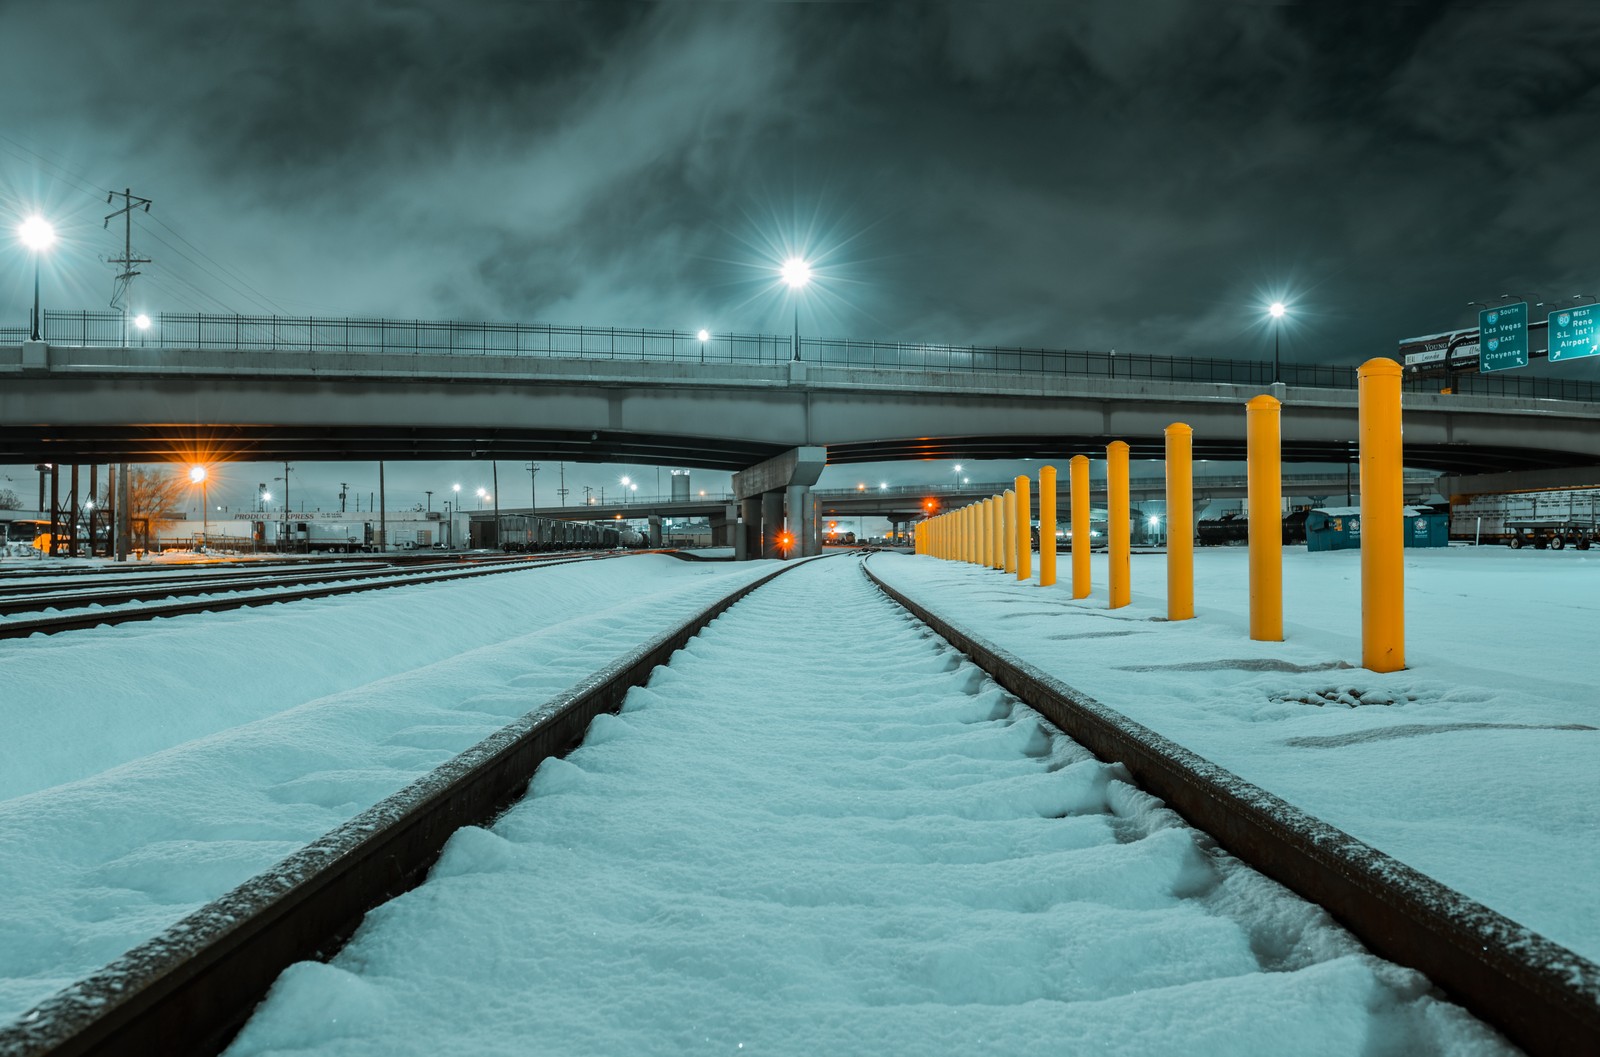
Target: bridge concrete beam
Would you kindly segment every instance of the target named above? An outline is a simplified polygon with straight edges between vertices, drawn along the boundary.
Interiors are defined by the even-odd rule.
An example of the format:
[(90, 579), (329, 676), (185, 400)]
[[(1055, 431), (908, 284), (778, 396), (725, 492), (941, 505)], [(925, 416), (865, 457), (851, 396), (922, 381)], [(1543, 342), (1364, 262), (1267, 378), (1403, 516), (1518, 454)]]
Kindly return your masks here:
[(1444, 475), (1439, 478), (1436, 490), (1454, 501), (1478, 495), (1593, 488), (1600, 488), (1600, 466), (1581, 466), (1570, 468), (1516, 471), (1476, 475)]
[(809, 487), (817, 482), (827, 462), (827, 448), (819, 446), (802, 446), (790, 450), (733, 475), (732, 488), (735, 498), (740, 500), (762, 494), (795, 487)]

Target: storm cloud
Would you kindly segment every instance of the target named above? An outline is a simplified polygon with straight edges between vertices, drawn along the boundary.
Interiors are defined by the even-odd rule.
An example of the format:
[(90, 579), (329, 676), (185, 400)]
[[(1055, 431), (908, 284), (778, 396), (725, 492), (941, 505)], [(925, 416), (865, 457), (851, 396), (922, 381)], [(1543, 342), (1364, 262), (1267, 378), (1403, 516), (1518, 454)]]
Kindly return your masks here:
[[(1296, 308), (1283, 333), (1284, 359), (1348, 364), (1393, 351), (1397, 338), (1467, 324), (1466, 302), (1512, 292), (1538, 301), (1600, 291), (1586, 211), (1600, 159), (1600, 9), (1591, 4), (966, 3), (292, 2), (266, 4), (69, 2), (0, 4), (8, 61), (0, 69), (0, 212), (45, 209), (62, 218), (67, 244), (47, 282), (51, 307), (103, 307), (120, 242), (102, 228), (106, 190), (127, 188), (156, 201), (134, 230), (135, 252), (153, 258), (130, 297), (146, 310), (484, 319), (785, 334), (792, 322), (773, 267), (789, 251), (814, 256), (821, 280), (801, 305), (801, 329), (826, 336), (1221, 356), (1267, 356), (1263, 301), (1282, 296)], [(14, 253), (0, 270), (0, 315), (21, 323), (32, 292), (27, 260)]]
[[(1571, 221), (1600, 161), (1592, 131), (1600, 120), (1600, 21), (1593, 6), (1141, 4), (308, 3), (13, 4), (4, 18), (13, 61), (2, 70), (7, 206), (64, 205), (98, 254), (117, 252), (99, 226), (104, 189), (134, 186), (168, 223), (246, 280), (252, 298), (220, 286), (206, 291), (239, 311), (521, 320), (783, 332), (786, 302), (772, 289), (773, 254), (805, 248), (831, 280), (804, 309), (802, 327), (830, 335), (1251, 356), (1262, 341), (1257, 305), (1266, 293), (1291, 296), (1305, 308), (1288, 356), (1343, 362), (1392, 349), (1395, 338), (1461, 323), (1464, 302), (1508, 290), (1555, 297), (1595, 286), (1588, 235)], [(190, 265), (144, 237), (152, 281)], [(80, 195), (59, 193), (32, 150), (89, 184)]]

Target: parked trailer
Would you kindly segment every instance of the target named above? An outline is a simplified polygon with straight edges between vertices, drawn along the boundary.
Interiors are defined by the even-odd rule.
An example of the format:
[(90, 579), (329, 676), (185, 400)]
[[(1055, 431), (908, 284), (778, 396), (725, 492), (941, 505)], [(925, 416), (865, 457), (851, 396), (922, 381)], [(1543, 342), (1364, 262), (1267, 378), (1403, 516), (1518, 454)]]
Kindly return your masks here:
[(346, 521), (338, 522), (316, 521), (295, 521), (290, 524), (290, 537), (291, 549), (302, 552), (340, 552), (349, 553), (372, 550), (375, 540), (373, 523), (365, 521)]
[(1520, 549), (1526, 546), (1542, 549), (1560, 550), (1570, 544), (1581, 550), (1588, 550), (1597, 534), (1595, 523), (1569, 520), (1553, 521), (1507, 520), (1504, 526), (1507, 545), (1514, 549)]

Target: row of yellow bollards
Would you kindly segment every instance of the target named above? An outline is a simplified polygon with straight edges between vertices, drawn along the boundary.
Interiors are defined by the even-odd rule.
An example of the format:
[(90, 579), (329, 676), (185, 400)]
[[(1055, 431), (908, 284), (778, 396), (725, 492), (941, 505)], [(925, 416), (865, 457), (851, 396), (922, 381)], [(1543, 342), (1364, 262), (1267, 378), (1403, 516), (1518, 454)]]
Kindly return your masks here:
[[(1400, 364), (1378, 357), (1359, 368), (1359, 433), (1362, 529), (1362, 665), (1378, 673), (1404, 669), (1403, 554), (1404, 539)], [(1249, 535), (1249, 629), (1252, 640), (1283, 640), (1281, 447), (1280, 400), (1263, 394), (1246, 402)], [(964, 561), (1032, 580), (1031, 502), (1029, 477), (1019, 476), (1005, 493), (929, 519), (916, 526), (916, 553)], [(1192, 427), (1176, 422), (1165, 429), (1166, 484), (1168, 517), (1167, 576), (1168, 619), (1176, 621), (1194, 617)], [(1107, 445), (1108, 567), (1109, 609), (1131, 604), (1129, 445), (1117, 440)], [(1090, 594), (1089, 459), (1081, 454), (1069, 460), (1070, 539), (1072, 598), (1081, 600)], [(1056, 468), (1042, 466), (1039, 479), (1040, 587), (1056, 584)]]

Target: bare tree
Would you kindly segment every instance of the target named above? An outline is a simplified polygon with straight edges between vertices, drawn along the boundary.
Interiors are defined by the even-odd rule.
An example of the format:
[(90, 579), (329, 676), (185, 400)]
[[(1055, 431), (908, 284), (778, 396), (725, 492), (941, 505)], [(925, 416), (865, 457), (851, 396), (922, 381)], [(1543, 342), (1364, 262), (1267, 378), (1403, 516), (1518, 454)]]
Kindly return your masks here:
[[(180, 466), (131, 466), (129, 474), (129, 515), (134, 518), (148, 518), (151, 531), (155, 532), (159, 527), (172, 523), (166, 515), (182, 506), (187, 497), (188, 479)], [(109, 484), (97, 501), (100, 505), (110, 501)]]
[(0, 488), (0, 510), (14, 510), (23, 509), (22, 501), (17, 493), (10, 489)]

